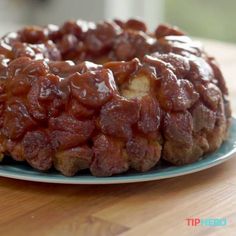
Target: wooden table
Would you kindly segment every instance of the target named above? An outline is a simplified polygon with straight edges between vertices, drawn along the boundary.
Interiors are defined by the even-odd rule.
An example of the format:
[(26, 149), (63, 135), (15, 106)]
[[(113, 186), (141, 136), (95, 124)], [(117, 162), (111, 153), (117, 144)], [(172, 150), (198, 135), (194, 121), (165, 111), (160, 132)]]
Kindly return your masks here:
[[(6, 236), (15, 235), (19, 236), (38, 235), (43, 236), (54, 235), (58, 236), (71, 235), (86, 235), (90, 236), (99, 235), (145, 236), (150, 235), (213, 235), (236, 235), (236, 157), (221, 165), (201, 172), (172, 179), (142, 183), (104, 186), (86, 186), (60, 185), (37, 183), (0, 178), (0, 236)], [(233, 108), (236, 112), (236, 77), (236, 46), (214, 42), (205, 41), (206, 49), (218, 58), (227, 80), (233, 101)], [(228, 226), (221, 227), (187, 226), (187, 217), (200, 218), (227, 218)]]

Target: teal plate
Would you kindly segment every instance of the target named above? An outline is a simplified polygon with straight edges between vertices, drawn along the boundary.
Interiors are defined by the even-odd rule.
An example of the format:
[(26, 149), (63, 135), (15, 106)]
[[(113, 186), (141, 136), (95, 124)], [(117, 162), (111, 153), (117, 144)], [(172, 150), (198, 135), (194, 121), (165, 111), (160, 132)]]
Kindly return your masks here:
[(163, 162), (151, 170), (147, 172), (143, 173), (139, 173), (134, 171), (130, 171), (126, 173), (120, 175), (116, 175), (111, 177), (96, 177), (92, 176), (89, 172), (83, 172), (73, 177), (66, 177), (62, 175), (55, 171), (51, 171), (47, 173), (40, 172), (33, 169), (24, 163), (20, 163), (12, 161), (7, 158), (6, 157), (0, 166), (0, 176), (5, 177), (16, 179), (39, 182), (53, 183), (64, 184), (113, 184), (124, 183), (141, 182), (162, 179), (174, 177), (188, 174), (200, 171), (220, 164), (233, 157), (236, 152), (236, 119), (233, 118), (229, 137), (216, 152), (206, 155), (200, 160), (192, 164), (187, 165), (178, 167), (169, 165)]

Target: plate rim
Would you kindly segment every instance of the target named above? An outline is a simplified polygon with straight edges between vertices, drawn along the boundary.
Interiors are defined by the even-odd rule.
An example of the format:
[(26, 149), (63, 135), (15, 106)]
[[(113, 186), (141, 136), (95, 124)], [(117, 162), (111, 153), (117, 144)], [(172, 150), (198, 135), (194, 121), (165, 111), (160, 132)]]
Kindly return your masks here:
[[(154, 173), (145, 172), (140, 175), (136, 176), (122, 175), (107, 177), (102, 177), (88, 176), (88, 178), (84, 177), (85, 178), (79, 178), (79, 176), (70, 177), (62, 176), (59, 179), (57, 176), (53, 176), (49, 174), (48, 176), (34, 176), (27, 174), (8, 173), (9, 171), (0, 170), (0, 177), (4, 177), (12, 179), (22, 180), (35, 182), (57, 184), (85, 185), (96, 185), (115, 184), (119, 184), (132, 183), (152, 181), (171, 178), (186, 175), (204, 170), (218, 165), (232, 158), (236, 152), (236, 145), (234, 145), (232, 149), (228, 152), (212, 162), (207, 163), (199, 161), (198, 165), (194, 166), (193, 164), (198, 162), (196, 162), (186, 165), (180, 166), (182, 172), (177, 169), (170, 171), (170, 173), (159, 175), (158, 171)], [(236, 129), (236, 120), (235, 116), (232, 116), (231, 119), (232, 120), (230, 130), (235, 126)]]

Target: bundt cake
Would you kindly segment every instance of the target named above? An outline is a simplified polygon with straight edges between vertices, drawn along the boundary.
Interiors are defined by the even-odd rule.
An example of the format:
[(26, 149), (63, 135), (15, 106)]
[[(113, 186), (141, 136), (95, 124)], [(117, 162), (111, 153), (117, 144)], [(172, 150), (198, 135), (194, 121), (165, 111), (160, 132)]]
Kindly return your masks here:
[(149, 32), (143, 22), (135, 19), (131, 19), (125, 22), (118, 20), (95, 23), (78, 20), (65, 22), (61, 27), (50, 25), (43, 27), (34, 26), (26, 27), (16, 32), (9, 33), (0, 39), (0, 148), (1, 158), (12, 158), (17, 161), (25, 161), (34, 168), (41, 171), (46, 171), (54, 168), (67, 176), (78, 174), (80, 170), (87, 169), (95, 176), (109, 176), (125, 172), (130, 169), (142, 172), (148, 171), (162, 159), (174, 165), (183, 165), (197, 161), (205, 154), (217, 150), (227, 136), (231, 114), (227, 88), (222, 74), (213, 57), (207, 55), (199, 43), (193, 41), (177, 28), (160, 24), (154, 32)]

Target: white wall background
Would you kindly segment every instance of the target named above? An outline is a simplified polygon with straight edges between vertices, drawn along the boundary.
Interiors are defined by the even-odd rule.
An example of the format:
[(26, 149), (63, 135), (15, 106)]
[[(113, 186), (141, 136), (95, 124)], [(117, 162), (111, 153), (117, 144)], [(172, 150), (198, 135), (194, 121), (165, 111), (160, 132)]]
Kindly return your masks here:
[(144, 20), (148, 25), (150, 29), (154, 29), (157, 25), (159, 23), (163, 21), (164, 15), (164, 1), (160, 0), (105, 0), (105, 17), (109, 19), (115, 18), (126, 19), (130, 18), (131, 17), (138, 17)]
[(151, 29), (155, 28), (157, 24), (163, 21), (163, 4), (164, 0), (0, 0), (0, 33), (1, 35), (9, 31), (11, 31), (24, 25), (34, 24), (43, 25), (50, 23), (60, 24), (68, 19), (76, 19), (81, 18), (87, 20), (97, 21), (105, 19), (114, 19), (112, 18), (126, 19), (132, 17), (137, 17), (145, 20)]

